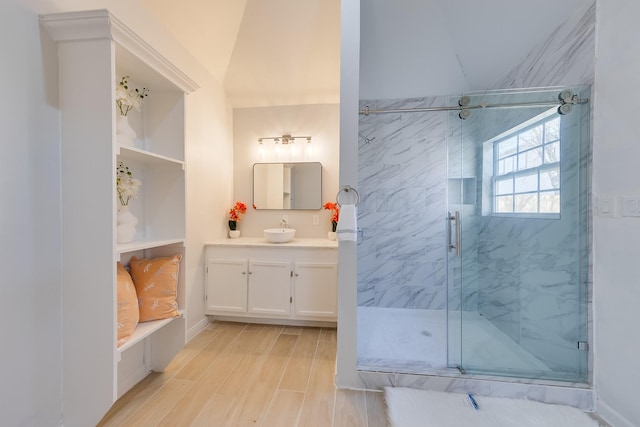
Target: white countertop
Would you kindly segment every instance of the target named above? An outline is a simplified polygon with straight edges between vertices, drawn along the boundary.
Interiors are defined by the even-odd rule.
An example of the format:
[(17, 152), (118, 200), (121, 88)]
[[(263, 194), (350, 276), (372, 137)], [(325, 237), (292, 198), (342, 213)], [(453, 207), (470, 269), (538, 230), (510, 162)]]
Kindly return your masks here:
[(316, 248), (338, 248), (338, 242), (330, 240), (326, 238), (295, 238), (289, 242), (283, 243), (270, 243), (263, 237), (241, 237), (234, 239), (229, 238), (216, 240), (209, 242), (205, 242), (205, 246), (222, 246), (245, 247), (284, 247), (289, 248), (293, 247)]

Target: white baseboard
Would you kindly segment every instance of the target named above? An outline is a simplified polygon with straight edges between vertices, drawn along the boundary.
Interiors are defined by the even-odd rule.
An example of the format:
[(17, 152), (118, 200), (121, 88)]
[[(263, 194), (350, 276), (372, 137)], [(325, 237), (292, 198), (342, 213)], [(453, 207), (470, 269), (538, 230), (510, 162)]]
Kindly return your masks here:
[(209, 323), (209, 319), (205, 317), (195, 325), (187, 330), (186, 342), (188, 342), (193, 338), (199, 333), (206, 328)]
[(596, 405), (597, 411), (597, 415), (601, 418), (606, 422), (612, 426), (619, 427), (635, 427), (636, 425), (623, 416), (617, 411), (601, 400), (598, 399)]

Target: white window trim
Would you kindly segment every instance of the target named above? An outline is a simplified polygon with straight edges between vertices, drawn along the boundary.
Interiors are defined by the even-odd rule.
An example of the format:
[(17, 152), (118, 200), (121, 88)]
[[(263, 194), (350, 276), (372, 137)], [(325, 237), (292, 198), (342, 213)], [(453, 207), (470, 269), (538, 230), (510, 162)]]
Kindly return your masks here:
[[(560, 165), (561, 161), (552, 163), (543, 163), (542, 165), (520, 171), (515, 171), (500, 175), (495, 175), (496, 166), (496, 153), (494, 147), (495, 143), (522, 132), (541, 123), (545, 122), (549, 118), (557, 114), (557, 108), (552, 108), (488, 140), (483, 143), (484, 151), (484, 156), (490, 155), (490, 163), (489, 174), (484, 179), (488, 178), (490, 183), (490, 209), (483, 209), (483, 214), (497, 217), (514, 218), (523, 218), (560, 219), (560, 212), (495, 212), (495, 203), (496, 199), (495, 188), (495, 182), (497, 178), (513, 177), (534, 172), (538, 173), (542, 170), (557, 167), (560, 171)], [(543, 193), (548, 190), (540, 191), (538, 182), (538, 190), (530, 192), (537, 194)], [(562, 201), (562, 185), (558, 190), (560, 193), (560, 198)], [(513, 195), (527, 193), (515, 193), (514, 191)]]

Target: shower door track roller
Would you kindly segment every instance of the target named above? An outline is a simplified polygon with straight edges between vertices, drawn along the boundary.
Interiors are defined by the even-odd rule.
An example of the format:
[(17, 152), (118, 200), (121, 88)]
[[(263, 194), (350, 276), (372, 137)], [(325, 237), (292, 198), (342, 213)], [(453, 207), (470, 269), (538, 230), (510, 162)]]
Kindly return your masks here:
[[(455, 210), (455, 214), (448, 212), (447, 220), (449, 224), (448, 229), (448, 249), (450, 253), (454, 248), (456, 256), (460, 256), (460, 239), (461, 241), (460, 232), (460, 212)], [(455, 221), (455, 245), (452, 240), (453, 235), (452, 230), (452, 222)]]

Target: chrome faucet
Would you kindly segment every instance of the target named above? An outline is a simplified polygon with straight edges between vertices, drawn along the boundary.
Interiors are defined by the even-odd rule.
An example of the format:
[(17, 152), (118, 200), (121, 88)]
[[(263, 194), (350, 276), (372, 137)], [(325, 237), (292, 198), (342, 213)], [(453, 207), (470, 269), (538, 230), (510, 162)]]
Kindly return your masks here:
[(285, 218), (283, 217), (281, 221), (280, 226), (282, 228), (288, 228), (288, 224)]

